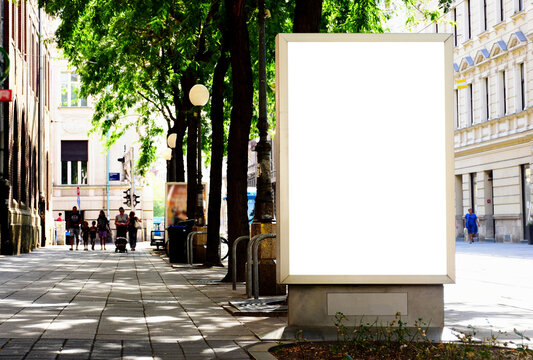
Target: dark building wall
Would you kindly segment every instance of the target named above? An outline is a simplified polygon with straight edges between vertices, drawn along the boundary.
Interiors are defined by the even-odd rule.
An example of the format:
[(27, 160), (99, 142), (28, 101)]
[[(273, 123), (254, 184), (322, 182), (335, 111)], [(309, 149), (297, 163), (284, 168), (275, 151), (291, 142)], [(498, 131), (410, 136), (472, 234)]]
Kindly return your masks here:
[(44, 244), (42, 233), (44, 218), (49, 191), (46, 187), (49, 181), (40, 181), (39, 170), (46, 172), (48, 164), (41, 144), (44, 140), (44, 126), (43, 97), (40, 89), (42, 85), (40, 59), (43, 46), (38, 42), (40, 15), (38, 9), (28, 2), (15, 2), (0, 0), (3, 6), (2, 47), (9, 52), (11, 66), (8, 78), (1, 87), (12, 89), (14, 101), (0, 105), (4, 139), (2, 153), (4, 159), (0, 173), (0, 200), (2, 204), (0, 212), (0, 253), (12, 255), (28, 252)]

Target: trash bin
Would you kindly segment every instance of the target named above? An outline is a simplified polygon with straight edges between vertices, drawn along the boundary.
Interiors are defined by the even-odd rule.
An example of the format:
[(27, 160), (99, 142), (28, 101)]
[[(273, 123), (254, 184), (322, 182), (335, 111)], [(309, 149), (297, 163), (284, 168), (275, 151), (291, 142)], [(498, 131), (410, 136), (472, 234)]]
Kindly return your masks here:
[(175, 225), (170, 225), (167, 229), (168, 233), (167, 252), (169, 259), (169, 263), (187, 263), (186, 244), (187, 237), (192, 230), (192, 228), (194, 225), (194, 219), (179, 222)]

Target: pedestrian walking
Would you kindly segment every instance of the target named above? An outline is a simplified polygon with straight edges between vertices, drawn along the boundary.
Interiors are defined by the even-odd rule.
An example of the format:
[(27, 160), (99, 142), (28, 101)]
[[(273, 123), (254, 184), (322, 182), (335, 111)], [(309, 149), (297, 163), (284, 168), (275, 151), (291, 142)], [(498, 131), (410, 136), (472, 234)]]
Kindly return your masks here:
[(97, 234), (97, 232), (96, 221), (92, 221), (92, 225), (89, 229), (89, 233), (91, 245), (91, 249), (94, 250), (95, 250), (95, 245)]
[(135, 251), (136, 244), (137, 240), (137, 231), (140, 227), (139, 220), (135, 215), (135, 211), (131, 211), (128, 218), (127, 227), (130, 246), (131, 251)]
[(97, 222), (98, 235), (100, 242), (101, 246), (101, 250), (106, 250), (105, 244), (106, 246), (107, 239), (110, 233), (109, 222), (103, 210), (101, 210), (98, 217)]
[(478, 233), (479, 221), (477, 216), (474, 212), (472, 208), (469, 208), (467, 213), (464, 218), (464, 225), (468, 232), (469, 242), (469, 243), (473, 243), (473, 239), (474, 235)]
[(119, 213), (115, 218), (116, 233), (116, 237), (124, 237), (125, 239), (127, 232), (127, 226), (128, 216), (125, 214), (123, 206), (119, 208)]
[(70, 215), (68, 219), (68, 226), (71, 237), (71, 244), (70, 250), (72, 251), (73, 249), (73, 245), (75, 239), (76, 242), (76, 250), (78, 250), (80, 231), (81, 215), (78, 211), (77, 207), (75, 206), (74, 206)]
[(87, 221), (83, 221), (82, 225), (82, 229), (81, 229), (84, 246), (84, 251), (88, 251), (89, 240), (90, 232), (90, 228)]

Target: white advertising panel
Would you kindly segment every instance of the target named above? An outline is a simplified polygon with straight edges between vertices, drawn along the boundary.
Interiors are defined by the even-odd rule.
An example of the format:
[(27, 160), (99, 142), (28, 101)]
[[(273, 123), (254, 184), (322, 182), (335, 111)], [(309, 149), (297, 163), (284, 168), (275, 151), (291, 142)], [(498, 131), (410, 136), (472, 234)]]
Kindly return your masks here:
[(278, 282), (286, 284), (436, 284), (454, 282), (454, 257), (453, 100), (452, 46), (451, 37), (445, 34), (279, 34), (276, 42), (277, 162)]

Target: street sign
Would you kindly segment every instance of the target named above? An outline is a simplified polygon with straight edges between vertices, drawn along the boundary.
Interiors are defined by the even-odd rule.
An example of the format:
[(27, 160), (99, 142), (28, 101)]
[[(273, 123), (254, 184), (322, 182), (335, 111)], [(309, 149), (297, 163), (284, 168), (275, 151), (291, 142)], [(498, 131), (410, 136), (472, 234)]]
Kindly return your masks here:
[(120, 173), (109, 173), (109, 180), (112, 181), (120, 181)]
[(8, 102), (12, 101), (12, 90), (10, 89), (0, 89), (0, 101)]

